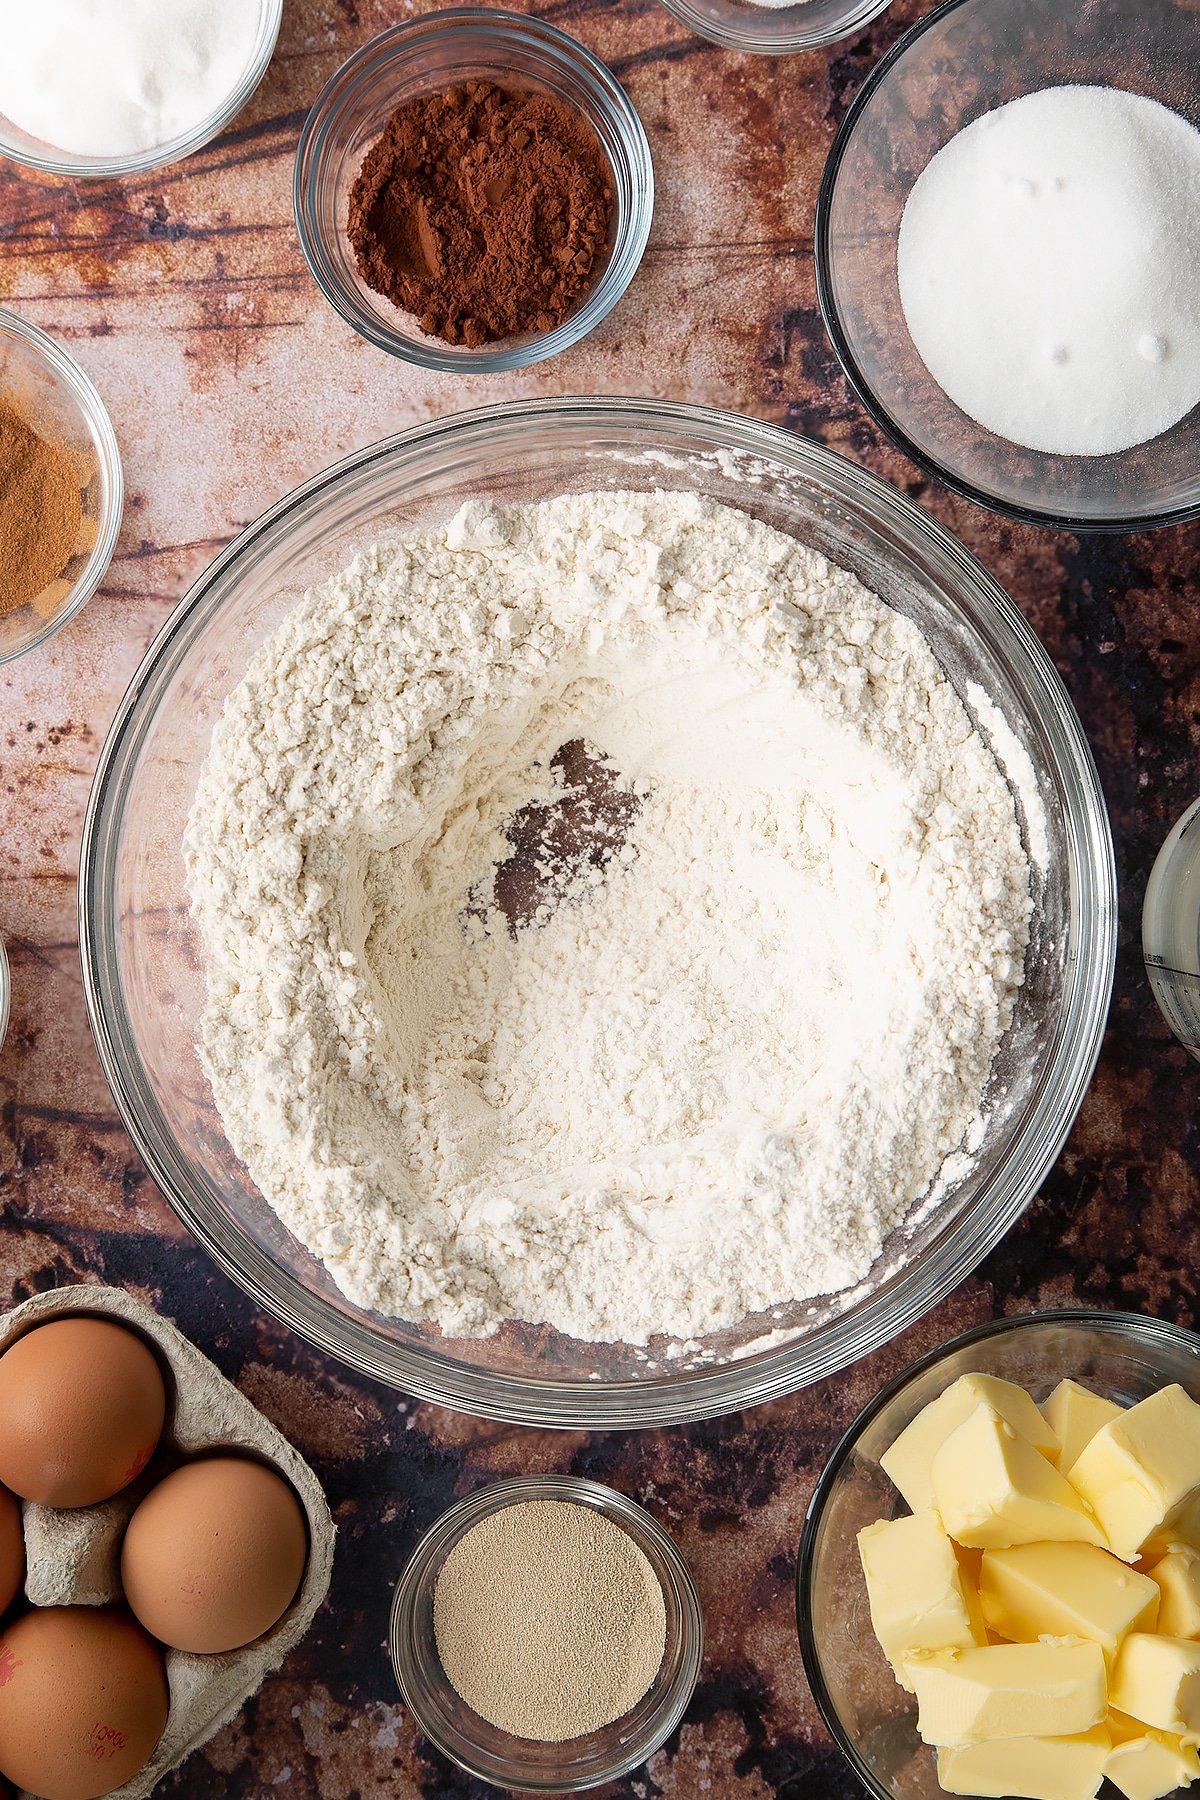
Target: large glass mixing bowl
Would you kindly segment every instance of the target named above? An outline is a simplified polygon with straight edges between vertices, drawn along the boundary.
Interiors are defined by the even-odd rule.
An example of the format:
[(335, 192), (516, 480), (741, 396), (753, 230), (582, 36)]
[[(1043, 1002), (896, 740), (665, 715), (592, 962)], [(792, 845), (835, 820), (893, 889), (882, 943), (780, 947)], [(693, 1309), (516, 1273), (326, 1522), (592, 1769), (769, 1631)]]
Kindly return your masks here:
[[(277, 504), (214, 561), (162, 630), (125, 697), (101, 757), (85, 824), (81, 876), (81, 936), (88, 1004), (100, 1054), (126, 1125), (164, 1193), (223, 1268), (275, 1317), (366, 1374), (447, 1406), (528, 1424), (630, 1427), (707, 1417), (788, 1392), (845, 1366), (912, 1323), (975, 1265), (1025, 1208), (1061, 1148), (1096, 1061), (1112, 981), (1116, 882), (1105, 808), (1084, 734), (1054, 667), (1022, 617), (976, 561), (931, 519), (873, 476), (779, 429), (718, 412), (648, 401), (575, 399), (507, 404), (429, 424), (356, 454)], [(352, 1305), (270, 1210), (227, 1143), (196, 1051), (205, 980), (185, 890), (180, 841), (214, 724), (254, 652), (309, 586), (335, 573), (366, 543), (442, 521), (470, 496), (529, 502), (572, 490), (687, 489), (742, 508), (818, 548), (917, 623), (968, 706), (983, 694), (1004, 719), (1018, 807), (1035, 783), (1049, 836), (1044, 871), (1035, 875), (1035, 931), (1016, 1014), (991, 1075), (984, 1138), (967, 1166), (893, 1232), (869, 1277), (852, 1292), (777, 1308), (691, 1346), (590, 1344), (514, 1321), (487, 1340), (449, 1340), (432, 1325), (368, 1314)]]

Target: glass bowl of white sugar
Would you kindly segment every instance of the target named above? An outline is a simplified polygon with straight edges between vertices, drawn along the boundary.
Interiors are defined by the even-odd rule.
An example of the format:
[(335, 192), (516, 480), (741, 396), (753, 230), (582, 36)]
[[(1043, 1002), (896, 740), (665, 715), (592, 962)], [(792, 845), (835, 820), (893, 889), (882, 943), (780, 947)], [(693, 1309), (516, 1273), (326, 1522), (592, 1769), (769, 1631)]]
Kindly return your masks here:
[(1081, 10), (1046, 0), (949, 0), (914, 25), (872, 72), (846, 116), (828, 161), (818, 201), (815, 235), (818, 292), (826, 326), (855, 393), (880, 426), (921, 467), (960, 494), (1018, 519), (1079, 530), (1138, 530), (1194, 518), (1200, 511), (1200, 103), (1195, 12), (1180, 0), (1096, 0)]
[(211, 142), (240, 112), (262, 80), (274, 52), (283, 16), (283, 0), (106, 0), (45, 0), (44, 4), (22, 8), (6, 24), (6, 44), (0, 63), (0, 153), (34, 170), (75, 179), (121, 179), (177, 163)]
[(839, 42), (864, 28), (887, 9), (892, 0), (662, 0), (670, 11), (699, 35), (730, 49), (768, 54), (781, 54), (811, 50)]
[[(1115, 873), (1104, 801), (1082, 728), (1052, 663), (1019, 612), (960, 544), (895, 490), (816, 444), (737, 415), (648, 400), (579, 398), (508, 403), (430, 423), (357, 453), (278, 503), (214, 561), (161, 632), (118, 712), (93, 785), (82, 850), (81, 933), (89, 1014), (116, 1102), (161, 1190), (225, 1270), (276, 1317), (368, 1375), (443, 1405), (527, 1424), (629, 1428), (716, 1415), (822, 1380), (901, 1331), (970, 1271), (1027, 1206), (1065, 1141), (1100, 1048), (1115, 955)], [(972, 947), (979, 920), (1020, 904), (1022, 977), (987, 1014), (992, 952)], [(976, 1017), (989, 1047), (962, 1131), (945, 1132), (956, 1057), (974, 1055)], [(359, 637), (341, 674), (288, 654), (266, 681), (260, 657), (300, 627), (319, 661)], [(864, 764), (863, 713), (898, 741), (894, 762)], [(557, 845), (573, 863), (561, 905), (538, 886)], [(313, 799), (325, 823), (271, 822), (266, 813)], [(921, 773), (927, 724), (945, 748), (938, 770)], [(362, 1004), (381, 1021), (364, 1032), (338, 1009)], [(934, 1134), (929, 1168), (914, 1175), (909, 1150)], [(1006, 927), (995, 947), (1011, 977), (1016, 943)], [(986, 790), (984, 830), (958, 824)], [(971, 858), (1003, 840), (1017, 861)], [(811, 633), (793, 649), (771, 621)]]

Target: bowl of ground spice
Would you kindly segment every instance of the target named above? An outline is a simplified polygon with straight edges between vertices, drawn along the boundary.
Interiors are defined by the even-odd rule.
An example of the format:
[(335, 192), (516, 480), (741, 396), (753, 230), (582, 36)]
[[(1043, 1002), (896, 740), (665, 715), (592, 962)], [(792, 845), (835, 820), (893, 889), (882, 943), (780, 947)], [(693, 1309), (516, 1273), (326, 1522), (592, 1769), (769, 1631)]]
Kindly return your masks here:
[(467, 7), (434, 13), (387, 30), (344, 63), (320, 95), (300, 136), (294, 194), (298, 232), (309, 267), (330, 304), (370, 343), (428, 369), (491, 372), (528, 366), (567, 349), (590, 332), (620, 299), (638, 267), (650, 229), (654, 176), (645, 132), (631, 103), (611, 72), (581, 45), (542, 19)]
[(642, 1507), (606, 1486), (566, 1475), (505, 1480), (482, 1488), (443, 1514), (420, 1541), (395, 1591), (389, 1645), (399, 1686), (423, 1736), (468, 1772), (499, 1786), (526, 1792), (575, 1792), (617, 1779), (646, 1760), (678, 1726), (694, 1690), (704, 1649), (701, 1605), (686, 1564), (671, 1538)]
[(0, 664), (40, 644), (79, 612), (99, 584), (111, 559), (122, 515), (123, 483), (117, 444), (105, 408), (88, 377), (44, 332), (5, 310), (0, 310)]

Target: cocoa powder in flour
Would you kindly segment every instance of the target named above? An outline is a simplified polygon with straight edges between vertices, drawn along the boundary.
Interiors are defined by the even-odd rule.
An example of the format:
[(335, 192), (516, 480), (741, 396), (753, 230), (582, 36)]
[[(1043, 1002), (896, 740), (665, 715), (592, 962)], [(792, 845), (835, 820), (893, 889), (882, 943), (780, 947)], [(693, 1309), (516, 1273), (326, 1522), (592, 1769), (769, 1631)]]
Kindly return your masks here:
[(397, 109), (362, 164), (350, 197), (348, 232), (364, 282), (416, 318), (426, 334), (472, 347), (519, 333), (551, 330), (565, 320), (592, 279), (606, 240), (613, 200), (612, 178), (605, 154), (589, 123), (577, 112), (546, 93), (518, 93), (481, 81), (409, 100)]

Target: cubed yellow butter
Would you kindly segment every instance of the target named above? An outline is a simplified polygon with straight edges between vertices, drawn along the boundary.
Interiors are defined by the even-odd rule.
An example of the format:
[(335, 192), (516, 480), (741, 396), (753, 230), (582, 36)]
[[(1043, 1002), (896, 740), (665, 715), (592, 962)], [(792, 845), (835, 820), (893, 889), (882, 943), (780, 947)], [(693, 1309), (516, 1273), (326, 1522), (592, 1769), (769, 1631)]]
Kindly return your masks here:
[(1169, 1385), (1098, 1429), (1067, 1473), (1073, 1486), (1093, 1509), (1116, 1555), (1133, 1562), (1147, 1542), (1186, 1510), (1200, 1488), (1200, 1408), (1179, 1385)]
[(983, 1550), (955, 1543), (955, 1550), (965, 1580), (969, 1582), (977, 1594), (978, 1592), (981, 1574)]
[(1023, 1800), (1093, 1800), (1100, 1786), (1111, 1745), (1108, 1730), (1100, 1724), (1085, 1733), (1062, 1737), (1042, 1736), (1017, 1737), (957, 1748), (940, 1748), (936, 1756), (939, 1785), (948, 1793), (989, 1797), (1019, 1797)]
[(1150, 1565), (1146, 1571), (1147, 1577), (1157, 1585), (1161, 1597), (1156, 1629), (1164, 1635), (1186, 1638), (1200, 1638), (1200, 1552), (1181, 1545)]
[(1100, 1428), (1121, 1415), (1124, 1408), (1070, 1378), (1062, 1380), (1041, 1407), (1042, 1414), (1059, 1439), (1059, 1449), (1054, 1459), (1057, 1466), (1065, 1472), (1070, 1469), (1086, 1445)]
[(1179, 1735), (1200, 1733), (1200, 1643), (1187, 1639), (1134, 1632), (1126, 1638), (1116, 1657), (1110, 1687), (1110, 1702), (1113, 1708), (1161, 1731)]
[(1099, 1645), (1088, 1643), (1038, 1643), (920, 1652), (906, 1658), (905, 1670), (918, 1702), (918, 1729), (926, 1744), (957, 1746), (1017, 1736), (1068, 1736), (1086, 1732), (1106, 1718), (1107, 1704), (1105, 1662)]
[(931, 1478), (932, 1459), (945, 1439), (970, 1416), (979, 1404), (985, 1402), (1048, 1457), (1057, 1454), (1058, 1439), (1027, 1392), (1017, 1385), (986, 1374), (970, 1374), (960, 1377), (937, 1398), (922, 1409), (879, 1460), (882, 1467), (914, 1513), (934, 1506)]
[(1044, 1635), (1075, 1636), (1098, 1643), (1111, 1658), (1124, 1637), (1131, 1631), (1154, 1631), (1159, 1616), (1159, 1591), (1152, 1579), (1133, 1570), (1106, 1551), (1085, 1543), (1039, 1542), (983, 1552), (979, 1595), (986, 1625), (1006, 1639), (1031, 1643)]
[(985, 1630), (976, 1593), (964, 1576), (955, 1549), (934, 1512), (925, 1512), (878, 1523), (859, 1531), (857, 1542), (866, 1582), (872, 1624), (876, 1636), (902, 1687), (908, 1685), (904, 1667), (905, 1655), (915, 1649), (965, 1648), (985, 1642)]
[(1200, 1778), (1200, 1760), (1194, 1747), (1177, 1737), (1157, 1730), (1116, 1711), (1109, 1711), (1108, 1726), (1112, 1739), (1112, 1748), (1105, 1764), (1105, 1774), (1129, 1800), (1159, 1800)]
[(948, 1534), (961, 1544), (992, 1550), (1022, 1543), (1078, 1541), (1106, 1547), (1099, 1525), (1072, 1485), (1033, 1444), (987, 1403), (979, 1403), (965, 1422), (952, 1431), (934, 1454), (931, 1473), (934, 1503)]
[(1152, 1534), (1143, 1547), (1143, 1555), (1160, 1556), (1180, 1547), (1200, 1549), (1200, 1491), (1181, 1507), (1175, 1509), (1169, 1522)]

